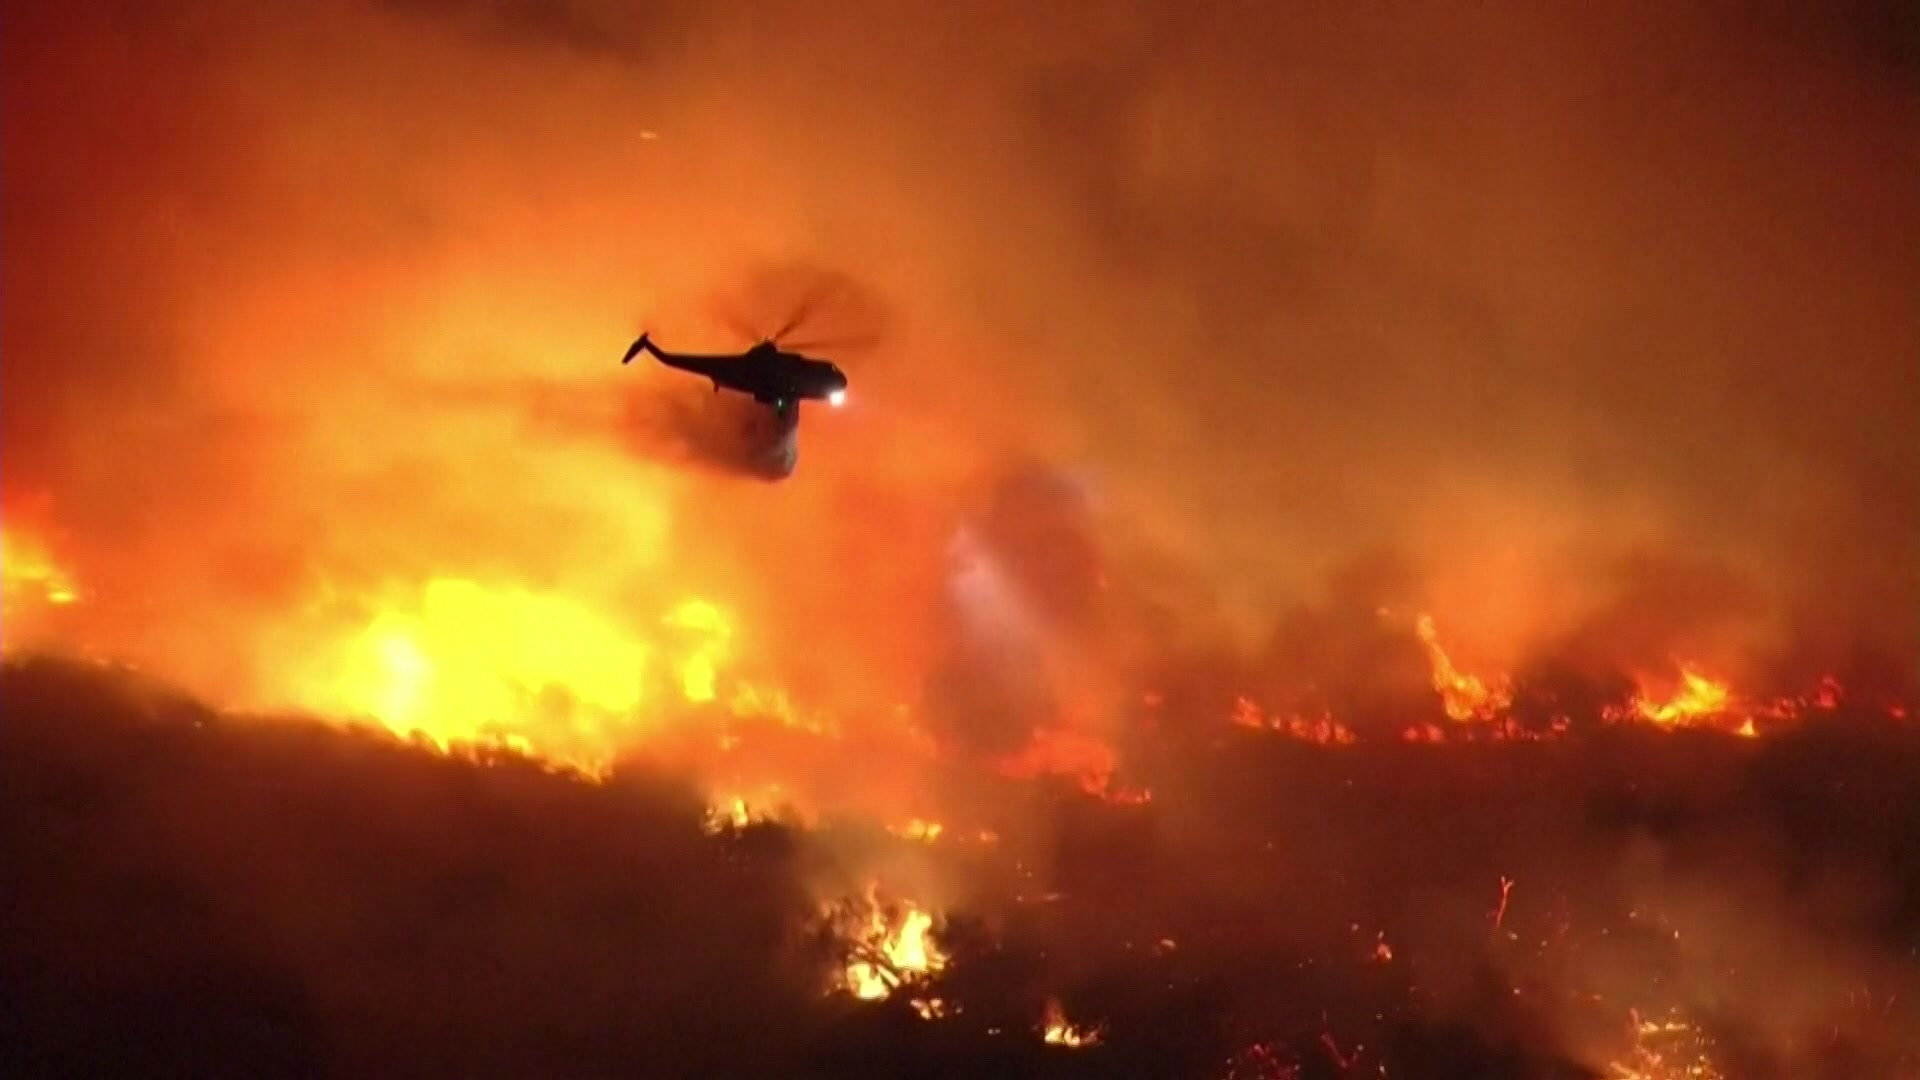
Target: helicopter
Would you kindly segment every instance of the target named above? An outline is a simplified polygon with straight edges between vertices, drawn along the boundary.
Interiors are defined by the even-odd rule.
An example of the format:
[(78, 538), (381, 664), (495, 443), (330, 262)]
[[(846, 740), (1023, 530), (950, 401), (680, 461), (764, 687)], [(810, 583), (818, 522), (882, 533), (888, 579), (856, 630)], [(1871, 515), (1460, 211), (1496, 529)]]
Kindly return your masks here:
[(750, 395), (757, 402), (770, 407), (784, 425), (796, 422), (801, 401), (821, 399), (837, 409), (846, 403), (849, 380), (835, 363), (803, 355), (799, 350), (821, 345), (784, 346), (779, 340), (792, 331), (808, 312), (804, 306), (780, 329), (739, 354), (694, 354), (669, 352), (655, 344), (648, 333), (643, 331), (626, 352), (621, 363), (628, 364), (641, 352), (648, 352), (664, 365), (710, 379), (716, 393), (725, 388)]

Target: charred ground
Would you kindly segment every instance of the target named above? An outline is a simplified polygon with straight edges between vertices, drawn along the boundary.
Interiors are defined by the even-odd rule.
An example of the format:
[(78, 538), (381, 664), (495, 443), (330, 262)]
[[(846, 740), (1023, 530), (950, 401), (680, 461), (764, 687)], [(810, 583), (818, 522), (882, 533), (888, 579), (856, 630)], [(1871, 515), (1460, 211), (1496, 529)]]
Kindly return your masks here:
[[(1602, 1076), (1609, 1064), (1670, 1076), (1698, 1057), (1730, 1076), (1909, 1075), (1920, 1063), (1915, 935), (1920, 933), (1920, 739), (1882, 719), (1836, 714), (1764, 741), (1705, 732), (1603, 731), (1580, 738), (1464, 745), (1311, 746), (1224, 724), (1214, 737), (1158, 746), (1150, 802), (1119, 806), (1052, 782), (981, 778), (965, 833), (991, 829), (995, 842), (914, 844), (855, 821), (713, 829), (694, 786), (637, 764), (597, 783), (512, 758), (477, 762), (305, 720), (228, 717), (122, 673), (17, 659), (4, 668), (2, 747), (8, 1074), (380, 1075), (992, 1075), (1363, 1076)], [(845, 953), (822, 921), (819, 882), (884, 867), (892, 843), (963, 881), (935, 934), (951, 961), (908, 993), (869, 1003), (825, 990)], [(1095, 1043), (1048, 1046), (1035, 1023), (1052, 999)], [(923, 1020), (911, 1002), (938, 999), (946, 1016)]]

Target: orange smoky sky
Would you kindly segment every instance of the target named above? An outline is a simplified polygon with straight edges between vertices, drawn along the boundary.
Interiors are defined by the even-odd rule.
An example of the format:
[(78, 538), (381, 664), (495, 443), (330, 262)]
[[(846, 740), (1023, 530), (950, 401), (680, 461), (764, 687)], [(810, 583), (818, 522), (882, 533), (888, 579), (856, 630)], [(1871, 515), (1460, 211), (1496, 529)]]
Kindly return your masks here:
[[(1405, 567), (1372, 603), (1423, 605), (1466, 658), (1507, 663), (1541, 642), (1613, 627), (1675, 649), (1874, 646), (1912, 664), (1920, 362), (1920, 77), (1912, 25), (1891, 5), (1614, 4), (1582, 12), (1536, 5), (976, 4), (330, 2), (291, 6), (191, 0), (183, 4), (10, 4), (5, 16), (0, 482), (9, 529), (31, 529), (81, 586), (59, 636), (133, 659), (227, 701), (318, 704), (331, 643), (447, 579), (524, 597), (554, 625), (575, 617), (654, 641), (675, 606), (697, 598), (728, 613), (730, 658), (821, 706), (884, 710), (928, 693), (969, 603), (1048, 658), (1054, 680), (1100, 689), (1161, 640), (1245, 643), (1359, 560)], [(643, 327), (674, 349), (739, 349), (716, 308), (777, 325), (808, 274), (849, 282), (821, 321), (881, 329), (878, 347), (839, 359), (853, 380), (848, 408), (806, 413), (794, 475), (773, 484), (708, 461), (695, 435), (743, 415), (692, 378), (616, 358)], [(967, 578), (969, 543), (999, 552), (1024, 600)]]

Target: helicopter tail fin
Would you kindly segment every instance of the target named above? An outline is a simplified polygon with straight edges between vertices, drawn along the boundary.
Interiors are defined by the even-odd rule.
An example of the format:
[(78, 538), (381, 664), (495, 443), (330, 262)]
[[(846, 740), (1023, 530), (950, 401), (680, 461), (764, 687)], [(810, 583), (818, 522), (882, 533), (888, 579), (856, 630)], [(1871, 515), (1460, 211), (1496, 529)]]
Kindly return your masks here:
[(630, 346), (622, 360), (623, 365), (628, 363), (642, 351), (651, 348), (651, 344), (648, 334), (644, 332)]

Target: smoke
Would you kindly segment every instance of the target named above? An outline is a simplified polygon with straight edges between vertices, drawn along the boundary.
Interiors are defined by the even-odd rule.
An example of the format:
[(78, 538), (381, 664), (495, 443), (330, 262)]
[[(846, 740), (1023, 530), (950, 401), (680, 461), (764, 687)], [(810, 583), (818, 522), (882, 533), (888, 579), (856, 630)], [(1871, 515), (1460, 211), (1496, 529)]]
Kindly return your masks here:
[(792, 475), (798, 459), (798, 420), (781, 421), (766, 407), (739, 397), (716, 399), (711, 395), (683, 388), (673, 392), (636, 392), (628, 396), (627, 407), (619, 422), (622, 441), (630, 453), (649, 461), (678, 463), (688, 467), (767, 480), (780, 480)]
[[(978, 5), (480, 3), (462, 0), (312, 4), (299, 12), (214, 0), (9, 7), (0, 47), (0, 512), (76, 582), (77, 603), (28, 612), (8, 599), (7, 640), (117, 657), (223, 706), (373, 712), (392, 695), (343, 676), (377, 629), (416, 617), (436, 582), (520, 600), (576, 632), (508, 635), (522, 664), (586, 673), (514, 689), (558, 745), (621, 751), (703, 789), (776, 785), (896, 815), (907, 806), (1013, 824), (1058, 837), (1031, 865), (1062, 873), (1083, 896), (1191, 874), (1174, 957), (1216, 917), (1244, 918), (1248, 942), (1298, 944), (1269, 894), (1214, 864), (1307, 845), (1335, 867), (1289, 880), (1287, 897), (1326, 893), (1304, 945), (1215, 958), (1188, 1001), (1101, 1000), (1122, 1033), (1128, 1013), (1216, 1019), (1218, 1004), (1297, 996), (1287, 959), (1326, 955), (1368, 895), (1446, 895), (1460, 926), (1507, 875), (1532, 894), (1526, 861), (1474, 864), (1470, 890), (1362, 874), (1346, 861), (1454, 848), (1363, 824), (1404, 812), (1387, 795), (1347, 804), (1333, 781), (1369, 782), (1373, 753), (1343, 759), (1352, 776), (1293, 760), (1246, 779), (1212, 755), (1243, 697), (1264, 719), (1327, 716), (1372, 740), (1440, 719), (1417, 615), (1429, 614), (1463, 670), (1513, 672), (1514, 721), (1530, 732), (1625, 705), (1636, 684), (1700, 666), (1756, 694), (1834, 674), (1850, 700), (1910, 701), (1920, 666), (1915, 442), (1920, 142), (1911, 19), (1880, 5), (1400, 6), (1393, 14), (1220, 5), (1105, 4), (1097, 15)], [(808, 411), (801, 430), (658, 366), (613, 362), (641, 328), (686, 351), (733, 350), (770, 331), (822, 281), (821, 333), (873, 337), (838, 361), (853, 383), (846, 409)], [(650, 677), (679, 657), (662, 617), (690, 598), (726, 613), (713, 633), (740, 684), (779, 687), (806, 717), (750, 731), (725, 700), (682, 715), (584, 706), (599, 658), (646, 651)], [(319, 928), (220, 924), (191, 946), (241, 949), (213, 994), (281, 1001), (272, 1047), (290, 1034), (395, 1021), (314, 990), (314, 965), (288, 974), (283, 942)], [(1767, 898), (1738, 933), (1783, 943), (1767, 974), (1795, 969), (1796, 871), (1767, 845), (1722, 891), (1669, 880), (1694, 850), (1627, 879), (1614, 893), (1677, 891), (1683, 913)], [(597, 973), (598, 1002), (627, 1000), (627, 967), (541, 923), (508, 1005), (452, 1005), (441, 1046), (520, 1011), (563, 1028), (550, 994), (557, 967)], [(726, 893), (689, 810), (629, 822), (626, 793), (537, 828), (618, 865), (596, 828), (662, 836), (672, 870)], [(1089, 823), (1003, 776), (1009, 769), (1151, 786), (1171, 834)], [(394, 863), (469, 825), (434, 785), (511, 783), (452, 763), (342, 782), (429, 823)], [(1453, 965), (1454, 1011), (1531, 1056), (1543, 1007)], [(495, 886), (535, 908), (545, 888), (582, 925), (630, 898), (527, 856), (509, 858)], [(469, 924), (395, 969), (323, 977), (323, 985), (408, 983), (420, 969), (464, 976), (497, 924)], [(325, 895), (299, 882), (305, 854), (257, 870), (216, 843), (155, 864), (214, 859), (215, 894), (285, 873), (286, 892)], [(199, 826), (216, 826), (168, 767), (98, 767)], [(1121, 1050), (1168, 1064), (1321, 1031), (1244, 1032)], [(1610, 879), (1623, 846), (1576, 829), (1559, 880)], [(323, 861), (366, 912), (434, 902)], [(1025, 1017), (1058, 972), (1030, 951), (1028, 975), (989, 981)], [(1156, 922), (1149, 910), (1054, 908), (1089, 928)], [(623, 1031), (720, 1020), (679, 998)], [(1271, 830), (1208, 849), (1210, 830), (1260, 808)], [(924, 876), (956, 900), (996, 887), (961, 869)], [(98, 926), (140, 919), (136, 905), (62, 878), (101, 903)], [(753, 958), (718, 957), (716, 983), (768, 977)], [(749, 939), (790, 925), (791, 910), (748, 916)], [(1084, 946), (1090, 972), (1117, 960), (1118, 937)], [(1503, 807), (1503, 791), (1449, 790), (1461, 806)], [(1848, 911), (1877, 912), (1874, 888), (1840, 888)], [(1455, 1045), (1434, 1025), (1401, 1033), (1418, 1045)], [(1056, 959), (1072, 926), (1032, 931)], [(1506, 835), (1524, 815), (1475, 824), (1474, 837)], [(802, 1008), (763, 980), (747, 999)], [(461, 1059), (422, 1059), (423, 1070), (463, 1071)]]
[[(1915, 521), (1906, 419), (1915, 403), (1912, 243), (1913, 80), (1864, 29), (1877, 19), (1643, 7), (1576, 16), (1412, 8), (1389, 20), (1350, 12), (1191, 14), (1141, 2), (1070, 22), (985, 8), (905, 20), (884, 6), (621, 7), (598, 4), (331, 4), (289, 17), (209, 0), (167, 15), (124, 7), (12, 12), (7, 61), (6, 496), (50, 493), (83, 575), (154, 610), (230, 611), (238, 628), (278, 619), (326, 582), (451, 570), (553, 579), (601, 593), (613, 571), (726, 583), (772, 639), (846, 641), (845, 663), (877, 642), (796, 581), (934, 595), (949, 511), (1027, 460), (1098, 478), (1114, 560), (1183, 582), (1179, 620), (1240, 638), (1359, 552), (1392, 551), (1407, 559), (1463, 649), (1509, 662), (1614, 604), (1603, 567), (1636, 550), (1727, 567), (1751, 594), (1721, 639), (1776, 643), (1791, 630), (1913, 662)], [(854, 378), (853, 407), (808, 417), (804, 470), (786, 433), (751, 428), (743, 406), (607, 360), (641, 327), (688, 349), (740, 347), (716, 313), (720, 296), (756, 323), (778, 319), (811, 275), (850, 281), (831, 323), (882, 336), (843, 364)], [(118, 645), (214, 674), (259, 665), (121, 618)], [(725, 480), (791, 473), (783, 493)], [(882, 540), (881, 518), (925, 548)], [(341, 523), (382, 520), (383, 540)]]

